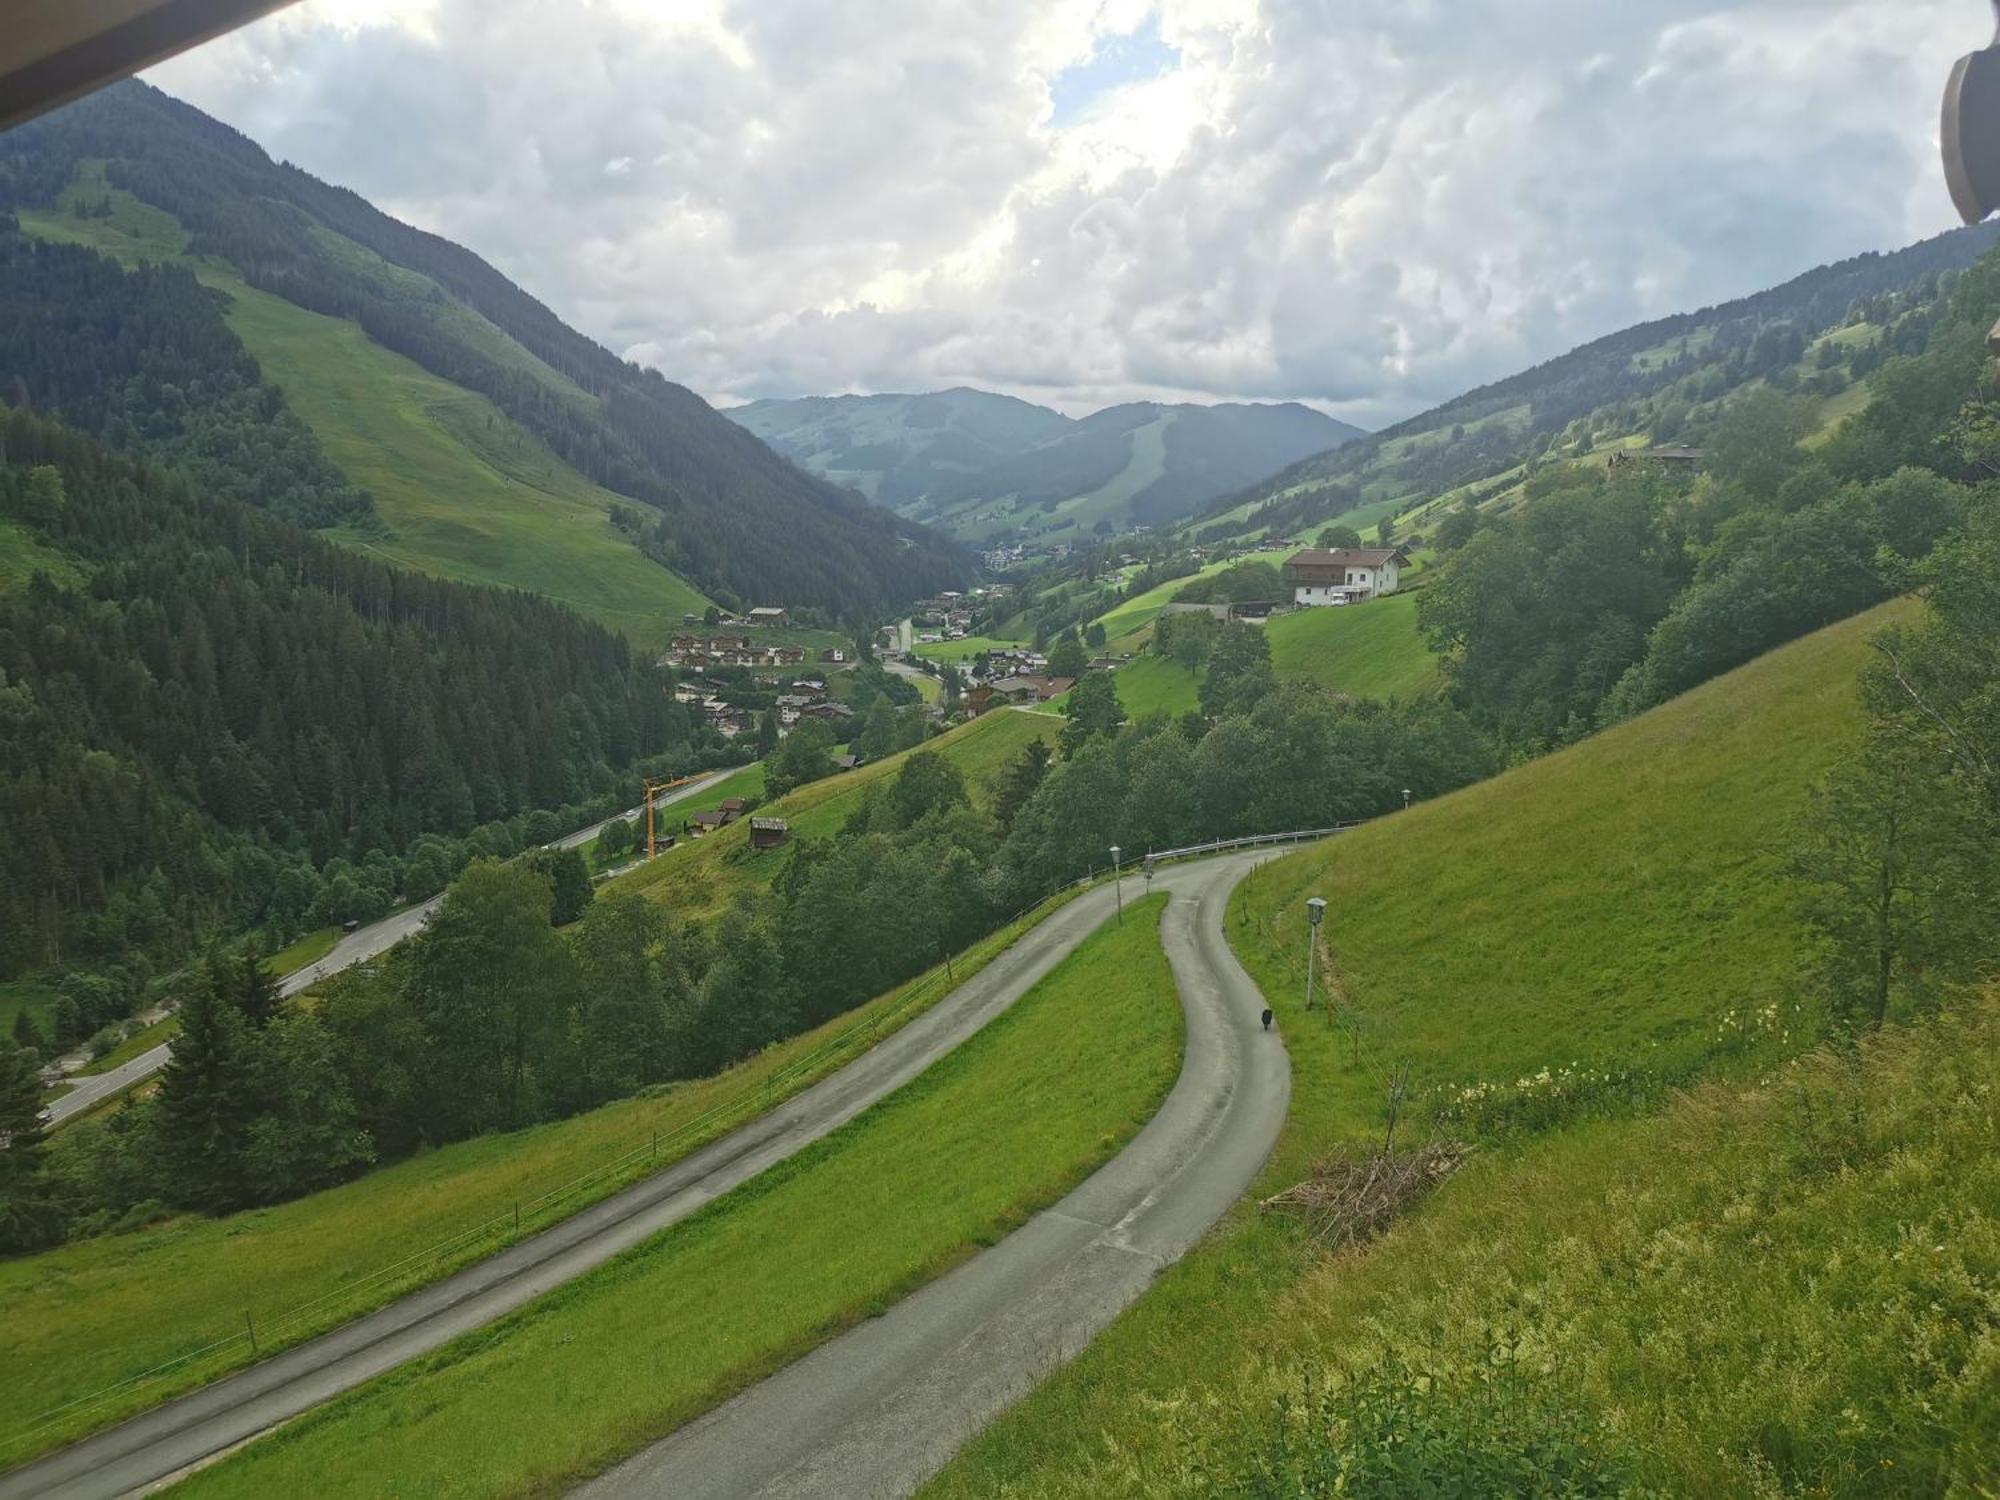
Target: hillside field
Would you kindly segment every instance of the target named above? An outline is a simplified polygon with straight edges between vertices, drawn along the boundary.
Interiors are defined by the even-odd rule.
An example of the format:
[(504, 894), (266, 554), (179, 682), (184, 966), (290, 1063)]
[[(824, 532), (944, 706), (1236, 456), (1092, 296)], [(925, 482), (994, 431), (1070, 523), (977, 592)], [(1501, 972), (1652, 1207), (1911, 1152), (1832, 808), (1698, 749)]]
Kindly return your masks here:
[[(559, 600), (652, 648), (680, 627), (683, 613), (701, 613), (708, 601), (683, 580), (647, 559), (608, 522), (611, 504), (634, 504), (582, 478), (483, 397), (435, 377), (411, 361), (376, 344), (353, 322), (317, 314), (249, 286), (228, 264), (186, 254), (187, 237), (174, 218), (103, 182), (101, 176), (70, 188), (65, 204), (81, 193), (110, 202), (111, 218), (79, 218), (63, 209), (19, 214), (23, 229), (41, 238), (85, 245), (129, 266), (144, 261), (185, 262), (204, 284), (229, 297), (228, 323), (350, 480), (370, 492), (388, 536), (338, 532), (335, 538), (403, 566), (462, 581), (518, 587)], [(463, 318), (481, 322), (482, 342), (512, 351), (513, 360), (560, 379), (468, 310)]]
[[(1725, 1381), (1757, 1382), (1757, 1341), (1803, 1338), (1782, 1305), (1749, 1306), (1759, 1271), (1754, 1257), (1726, 1276), (1697, 1252), (1758, 1152), (1781, 1148), (1766, 1120), (1777, 1105), (1723, 1090), (1660, 1115), (1646, 1113), (1671, 1084), (1760, 1078), (1811, 1041), (1797, 983), (1803, 938), (1781, 870), (1789, 827), (1809, 785), (1860, 728), (1855, 682), (1871, 632), (1911, 609), (1896, 603), (1818, 633), (1570, 749), (1273, 863), (1240, 886), (1229, 915), (1231, 942), (1280, 1014), (1293, 1064), (1292, 1117), (1255, 1197), (1289, 1187), (1332, 1147), (1380, 1135), (1388, 1070), (1407, 1059), (1417, 1120), (1467, 1086), (1508, 1086), (1569, 1067), (1626, 1076), (1601, 1118), (1491, 1147), (1375, 1248), (1329, 1265), (1290, 1221), (1244, 1207), (1081, 1357), (976, 1441), (925, 1493), (930, 1496), (1199, 1494), (1216, 1474), (1191, 1453), (1247, 1462), (1267, 1431), (1275, 1378), (1383, 1345), (1387, 1328), (1419, 1330), (1460, 1361), (1466, 1343), (1518, 1316), (1554, 1329), (1573, 1316), (1622, 1354), (1589, 1353), (1588, 1335), (1560, 1339), (1597, 1391), (1643, 1387), (1643, 1424), (1667, 1423), (1696, 1388), (1726, 1418)], [(1717, 1382), (1687, 1380), (1710, 1357), (1690, 1350), (1629, 1362), (1675, 1323), (1658, 1306), (1700, 1289), (1745, 1310), (1747, 1333), (1690, 1313), (1689, 1335), (1720, 1340)], [(1307, 895), (1325, 896), (1343, 1024), (1302, 1011)], [(1591, 1256), (1624, 1257), (1654, 1234), (1680, 1237), (1661, 1248), (1687, 1280), (1641, 1297)], [(1810, 1208), (1831, 1237), (1894, 1233), (1881, 1219), (1842, 1222), (1832, 1201)], [(1740, 1491), (1742, 1477), (1701, 1442), (1723, 1473), (1673, 1493)], [(1813, 1244), (1801, 1218), (1779, 1220), (1788, 1257)], [(1792, 1395), (1811, 1387), (1813, 1351), (1797, 1350)], [(1752, 1128), (1740, 1141), (1724, 1123), (1735, 1114)]]
[(1274, 619), (1266, 626), (1274, 670), (1281, 680), (1307, 680), (1355, 697), (1406, 698), (1433, 688), (1440, 680), (1437, 659), (1418, 633), (1416, 622), (1417, 593), (1406, 591), (1359, 605), (1303, 609)]

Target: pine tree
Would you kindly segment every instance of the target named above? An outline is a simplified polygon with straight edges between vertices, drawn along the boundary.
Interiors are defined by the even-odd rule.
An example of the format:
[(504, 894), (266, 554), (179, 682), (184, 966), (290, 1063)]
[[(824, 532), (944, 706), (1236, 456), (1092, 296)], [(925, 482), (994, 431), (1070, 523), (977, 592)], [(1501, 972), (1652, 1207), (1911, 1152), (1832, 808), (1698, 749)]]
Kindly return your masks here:
[(163, 1075), (158, 1099), (160, 1140), (166, 1185), (174, 1201), (216, 1212), (246, 1202), (244, 1155), (252, 1110), (248, 1022), (227, 994), (209, 982), (193, 984), (180, 1010), (181, 1027)]
[(0, 1251), (22, 1251), (49, 1243), (59, 1236), (61, 1216), (53, 1200), (46, 1172), (39, 1065), (35, 1053), (23, 1050), (0, 1050)]

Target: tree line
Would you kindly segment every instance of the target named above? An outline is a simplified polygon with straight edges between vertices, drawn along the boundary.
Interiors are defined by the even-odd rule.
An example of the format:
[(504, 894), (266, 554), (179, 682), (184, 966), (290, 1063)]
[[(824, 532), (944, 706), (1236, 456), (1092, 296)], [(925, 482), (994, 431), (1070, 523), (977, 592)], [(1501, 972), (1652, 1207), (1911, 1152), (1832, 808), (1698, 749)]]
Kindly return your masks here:
[(38, 965), (122, 957), (185, 944), (189, 933), (260, 926), (281, 936), (324, 918), (345, 916), (453, 871), (483, 843), (494, 853), (525, 836), (534, 812), (605, 805), (627, 794), (640, 762), (672, 754), (686, 764), (718, 748), (620, 637), (545, 600), (395, 571), (106, 449), (84, 436), (15, 410), (0, 421), (0, 514), (77, 562), (87, 581), (64, 587), (43, 576), (0, 596), (0, 858), (0, 976)]

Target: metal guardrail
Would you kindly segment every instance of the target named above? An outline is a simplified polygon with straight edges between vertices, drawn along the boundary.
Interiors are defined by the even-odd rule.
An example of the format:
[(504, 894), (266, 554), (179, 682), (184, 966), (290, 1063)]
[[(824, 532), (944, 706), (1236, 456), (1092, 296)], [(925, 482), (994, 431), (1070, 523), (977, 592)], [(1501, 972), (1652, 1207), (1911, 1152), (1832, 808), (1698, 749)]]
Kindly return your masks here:
[(1248, 848), (1298, 844), (1317, 840), (1362, 826), (1367, 820), (1350, 820), (1327, 828), (1250, 836), (1208, 842), (1203, 844), (1147, 853), (1143, 860), (1143, 868), (1147, 869), (1166, 861), (1197, 857)]

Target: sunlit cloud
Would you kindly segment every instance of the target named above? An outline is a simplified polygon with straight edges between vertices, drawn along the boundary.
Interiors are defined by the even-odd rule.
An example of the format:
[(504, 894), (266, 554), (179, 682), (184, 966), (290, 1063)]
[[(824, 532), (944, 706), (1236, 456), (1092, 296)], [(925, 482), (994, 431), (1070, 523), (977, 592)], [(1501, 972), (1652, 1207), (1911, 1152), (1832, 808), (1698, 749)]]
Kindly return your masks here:
[(981, 384), (1080, 410), (1117, 399), (1303, 399), (1365, 423), (1389, 420), (1629, 323), (1749, 292), (1830, 259), (1905, 243), (1951, 222), (1935, 162), (1936, 98), (1953, 55), (1985, 39), (1948, 0), (1659, 0), (1643, 8), (1591, 0), (1314, 0), (887, 0), (851, 7), (806, 0), (609, 0), (552, 6), (532, 0), (312, 0), (156, 71), (152, 78), (305, 167), (476, 249), (591, 334), (715, 398)]

